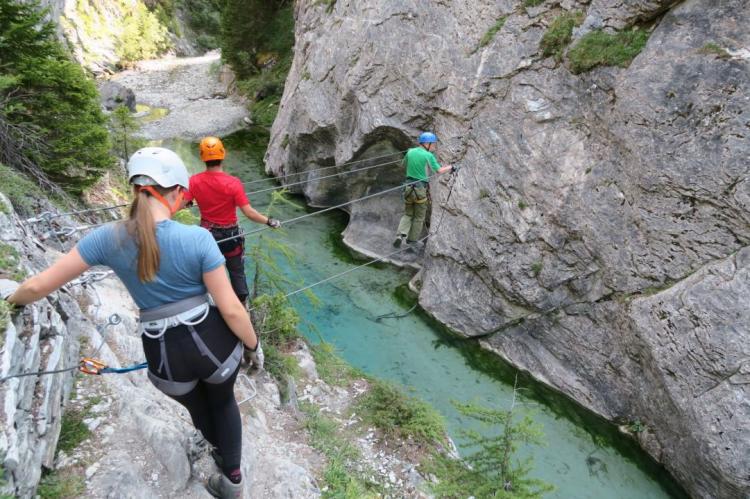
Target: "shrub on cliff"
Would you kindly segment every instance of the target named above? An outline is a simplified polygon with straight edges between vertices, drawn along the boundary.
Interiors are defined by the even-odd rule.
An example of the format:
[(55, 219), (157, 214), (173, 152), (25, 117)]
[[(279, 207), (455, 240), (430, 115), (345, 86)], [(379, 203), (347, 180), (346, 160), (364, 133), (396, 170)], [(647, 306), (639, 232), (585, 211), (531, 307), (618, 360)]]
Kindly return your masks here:
[(123, 33), (116, 51), (122, 62), (126, 64), (137, 60), (153, 58), (168, 49), (170, 44), (167, 34), (167, 29), (160, 22), (156, 14), (150, 12), (144, 4), (138, 2), (134, 8), (125, 18), (123, 22)]
[(264, 127), (270, 127), (275, 119), (286, 79), (292, 60), (292, 50), (294, 43), (294, 20), (292, 3), (281, 0), (228, 0), (223, 13), (222, 34), (222, 56), (226, 62), (230, 64), (240, 79), (237, 87), (252, 100), (251, 108), (252, 118), (255, 123)]
[(0, 0), (0, 115), (10, 123), (23, 124), (32, 129), (45, 148), (27, 148), (21, 139), (15, 138), (17, 150), (39, 166), (52, 179), (72, 193), (78, 194), (86, 187), (94, 183), (104, 171), (113, 164), (108, 133), (95, 86), (85, 75), (80, 67), (72, 61), (56, 38), (54, 25), (44, 20), (44, 12), (35, 4), (24, 4), (11, 0)]
[(631, 31), (616, 32), (612, 34), (601, 31), (593, 31), (582, 37), (568, 53), (571, 73), (577, 74), (587, 71), (601, 65), (627, 67), (646, 45), (650, 34), (646, 30), (635, 29)]
[(186, 14), (188, 26), (198, 35), (196, 41), (202, 48), (209, 49), (217, 48), (220, 46), (221, 20), (221, 15), (224, 1), (220, 0), (179, 0), (183, 10)]
[(571, 41), (573, 28), (580, 25), (584, 19), (583, 13), (578, 11), (563, 14), (554, 19), (543, 36), (540, 45), (542, 52), (545, 57), (554, 56), (557, 61), (561, 61), (565, 49)]

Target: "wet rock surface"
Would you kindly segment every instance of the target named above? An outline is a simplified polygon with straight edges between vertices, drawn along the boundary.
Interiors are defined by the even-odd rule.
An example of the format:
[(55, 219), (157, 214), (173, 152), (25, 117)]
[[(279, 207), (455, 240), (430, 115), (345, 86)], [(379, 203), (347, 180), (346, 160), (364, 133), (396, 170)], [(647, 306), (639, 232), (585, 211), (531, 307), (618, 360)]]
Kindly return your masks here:
[[(449, 327), (466, 336), (482, 336), (489, 349), (618, 424), (645, 421), (648, 430), (637, 435), (644, 447), (696, 497), (742, 497), (750, 494), (748, 415), (750, 384), (744, 381), (750, 334), (741, 310), (748, 299), (743, 252), (750, 242), (748, 192), (750, 61), (747, 2), (735, 0), (548, 2), (534, 8), (519, 8), (516, 2), (473, 1), (451, 4), (406, 0), (394, 2), (337, 2), (329, 14), (323, 6), (298, 3), (295, 57), (266, 158), (268, 169), (277, 174), (309, 170), (365, 158), (385, 149), (404, 151), (421, 130), (435, 130), (441, 138), (438, 160), (462, 166), (451, 200), (433, 208), (432, 225), (445, 216), (440, 231), (430, 237), (420, 264), (421, 305)], [(576, 37), (593, 28), (652, 29), (648, 43), (628, 68), (602, 67), (577, 76), (540, 52), (539, 43), (551, 21), (563, 11), (584, 11), (586, 20)], [(353, 205), (344, 242), (365, 255), (388, 255), (402, 207), (397, 194)], [(329, 184), (315, 181), (301, 191), (313, 205), (328, 206), (399, 185), (403, 178), (397, 167), (374, 176), (353, 174)], [(446, 200), (448, 183), (437, 180), (432, 185), (433, 199)], [(480, 41), (500, 17), (506, 17), (502, 27), (485, 45)], [(719, 55), (704, 48), (713, 44), (724, 50)]]

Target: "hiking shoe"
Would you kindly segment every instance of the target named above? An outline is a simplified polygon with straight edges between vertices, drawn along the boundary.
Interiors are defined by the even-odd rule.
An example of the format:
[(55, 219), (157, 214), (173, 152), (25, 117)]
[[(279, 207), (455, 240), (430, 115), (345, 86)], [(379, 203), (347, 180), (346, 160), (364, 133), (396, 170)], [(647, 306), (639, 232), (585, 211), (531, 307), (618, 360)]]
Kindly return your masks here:
[(402, 244), (405, 238), (405, 236), (401, 234), (399, 234), (393, 243), (393, 246), (397, 248), (401, 247)]
[(224, 474), (220, 473), (210, 477), (206, 486), (209, 493), (215, 497), (222, 499), (242, 499), (243, 483), (241, 480), (238, 484), (232, 483)]

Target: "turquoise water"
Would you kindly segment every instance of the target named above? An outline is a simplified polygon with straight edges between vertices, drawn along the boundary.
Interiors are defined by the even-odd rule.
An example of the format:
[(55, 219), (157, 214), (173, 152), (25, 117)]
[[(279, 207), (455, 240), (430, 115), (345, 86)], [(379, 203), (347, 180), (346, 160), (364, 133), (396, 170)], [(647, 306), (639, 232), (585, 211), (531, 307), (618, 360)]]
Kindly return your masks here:
[[(508, 408), (512, 397), (515, 372), (489, 353), (483, 351), (472, 341), (457, 339), (443, 332), (440, 327), (423, 314), (413, 313), (402, 319), (374, 320), (378, 315), (406, 311), (411, 305), (402, 290), (413, 273), (381, 265), (361, 269), (313, 289), (321, 304), (316, 307), (299, 295), (292, 299), (304, 320), (303, 331), (313, 342), (322, 338), (336, 346), (346, 361), (372, 375), (393, 381), (432, 404), (446, 419), (449, 432), (461, 451), (465, 451), (459, 430), (469, 427), (492, 432), (459, 415), (451, 401), (471, 401), (495, 408)], [(523, 450), (535, 457), (533, 475), (555, 485), (557, 490), (545, 497), (568, 498), (659, 498), (684, 496), (677, 486), (627, 438), (594, 416), (529, 379), (519, 376), (521, 410), (531, 411), (536, 422), (542, 425), (547, 445)], [(312, 217), (279, 231), (265, 231), (262, 236), (282, 239), (295, 253), (293, 265), (280, 258), (279, 263), (296, 283), (287, 286), (289, 292), (299, 285), (313, 283), (358, 265), (342, 247), (339, 235), (346, 225), (346, 214), (334, 213)], [(255, 153), (232, 152), (227, 160), (227, 169), (247, 180), (262, 178), (257, 149)], [(191, 169), (201, 169), (194, 145), (171, 141), (163, 145), (176, 148), (186, 159), (190, 154)], [(307, 212), (306, 208), (283, 206), (272, 214), (283, 220)], [(259, 209), (269, 203), (269, 194), (251, 195), (251, 202)], [(240, 132), (227, 141), (230, 151), (235, 151), (247, 136)], [(251, 191), (274, 185), (268, 182), (247, 187)], [(247, 222), (246, 230), (260, 227)]]

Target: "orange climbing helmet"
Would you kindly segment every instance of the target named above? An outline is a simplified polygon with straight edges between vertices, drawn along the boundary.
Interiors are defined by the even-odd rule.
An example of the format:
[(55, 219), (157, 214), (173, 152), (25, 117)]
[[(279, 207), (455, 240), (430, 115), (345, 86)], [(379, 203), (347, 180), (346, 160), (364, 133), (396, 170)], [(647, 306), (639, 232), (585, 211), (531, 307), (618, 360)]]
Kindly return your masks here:
[(199, 148), (201, 161), (222, 160), (225, 158), (225, 150), (223, 144), (219, 138), (210, 136), (202, 139)]

